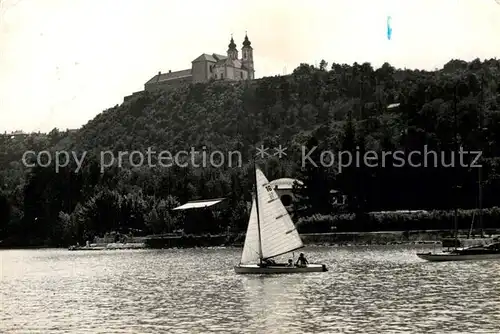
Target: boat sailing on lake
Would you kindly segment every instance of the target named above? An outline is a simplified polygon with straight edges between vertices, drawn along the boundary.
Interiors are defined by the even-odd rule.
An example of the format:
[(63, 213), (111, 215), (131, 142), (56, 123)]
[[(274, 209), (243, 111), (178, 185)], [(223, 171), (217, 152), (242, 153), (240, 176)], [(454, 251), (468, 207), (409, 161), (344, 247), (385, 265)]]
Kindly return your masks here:
[[(293, 262), (283, 263), (276, 263), (271, 259), (284, 254), (290, 253), (304, 247), (302, 241), (288, 212), (282, 203), (274, 189), (270, 185), (266, 177), (260, 169), (255, 167), (256, 189), (253, 201), (243, 250), (240, 262), (234, 269), (237, 274), (271, 274), (292, 273), (323, 272), (327, 271), (326, 264), (310, 264), (306, 262), (302, 264), (293, 264)], [(305, 259), (302, 253), (300, 260)]]

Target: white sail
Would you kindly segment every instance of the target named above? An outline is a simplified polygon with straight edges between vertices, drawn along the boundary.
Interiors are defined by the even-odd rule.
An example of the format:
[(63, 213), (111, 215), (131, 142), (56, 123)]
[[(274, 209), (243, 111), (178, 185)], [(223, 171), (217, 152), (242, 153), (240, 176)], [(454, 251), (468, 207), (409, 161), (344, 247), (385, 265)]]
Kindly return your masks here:
[(258, 263), (260, 259), (259, 252), (259, 246), (258, 225), (257, 218), (256, 203), (254, 198), (252, 206), (245, 239), (244, 246), (240, 263), (245, 264)]
[(259, 211), (259, 219), (261, 235), (261, 245), (263, 258), (269, 258), (290, 252), (304, 246), (291, 218), (276, 192), (269, 184), (269, 182), (261, 170), (257, 168), (256, 173), (258, 207)]

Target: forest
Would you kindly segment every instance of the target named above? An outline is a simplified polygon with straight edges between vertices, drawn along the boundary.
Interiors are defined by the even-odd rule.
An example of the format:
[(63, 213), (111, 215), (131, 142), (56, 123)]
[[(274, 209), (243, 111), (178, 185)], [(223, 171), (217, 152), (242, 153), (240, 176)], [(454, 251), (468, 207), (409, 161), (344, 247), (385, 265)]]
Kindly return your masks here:
[[(318, 67), (302, 63), (291, 75), (269, 77), (247, 82), (227, 82), (217, 81), (184, 86), (168, 92), (142, 93), (130, 100), (102, 112), (77, 131), (63, 131), (55, 129), (50, 132), (13, 136), (6, 134), (0, 136), (0, 243), (5, 246), (66, 246), (114, 231), (137, 235), (169, 233), (183, 228), (184, 217), (171, 208), (191, 200), (225, 197), (229, 204), (210, 225), (190, 226), (191, 234), (245, 231), (253, 185), (253, 165), (257, 146), (287, 147), (286, 157), (271, 156), (255, 161), (270, 180), (283, 177), (302, 179), (304, 185), (294, 187), (296, 198), (293, 215), (300, 232), (327, 232), (335, 225), (338, 231), (400, 230), (442, 228), (453, 228), (453, 210), (458, 209), (461, 226), (466, 228), (479, 211), (485, 228), (500, 227), (499, 197), (500, 115), (500, 60), (475, 60), (471, 62), (452, 60), (436, 71), (397, 69), (386, 63), (376, 70), (368, 63), (332, 64), (322, 61)], [(388, 156), (385, 166), (369, 167), (364, 165), (339, 168), (301, 164), (303, 148), (319, 148), (310, 155), (317, 162), (321, 151), (381, 152), (433, 150), (437, 152), (481, 151), (480, 168), (458, 166), (398, 167)], [(198, 150), (239, 151), (242, 155), (243, 166), (199, 167), (193, 165), (168, 167), (139, 165), (126, 159), (123, 164), (101, 168), (100, 152), (141, 151), (188, 151), (193, 147)], [(29, 150), (86, 154), (81, 168), (74, 162), (56, 171), (55, 165), (27, 167), (22, 163), (23, 153)], [(330, 193), (332, 188), (347, 196), (347, 203), (333, 206)], [(427, 210), (427, 213), (409, 216), (379, 213), (393, 210)]]

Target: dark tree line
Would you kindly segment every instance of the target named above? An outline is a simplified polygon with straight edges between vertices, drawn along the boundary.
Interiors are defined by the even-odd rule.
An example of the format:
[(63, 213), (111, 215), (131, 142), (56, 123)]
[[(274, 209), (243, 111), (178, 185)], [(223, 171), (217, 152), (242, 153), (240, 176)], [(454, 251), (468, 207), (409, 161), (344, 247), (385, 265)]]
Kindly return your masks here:
[[(453, 59), (439, 71), (401, 70), (386, 64), (375, 70), (369, 63), (346, 65), (321, 63), (319, 67), (303, 64), (288, 76), (269, 77), (249, 82), (228, 83), (216, 82), (181, 87), (171, 92), (146, 93), (100, 114), (76, 132), (54, 130), (47, 134), (31, 134), (13, 137), (6, 135), (0, 136), (0, 239), (10, 243), (63, 245), (112, 231), (141, 234), (169, 232), (183, 227), (183, 217), (170, 210), (176, 205), (193, 199), (227, 197), (230, 203), (212, 232), (245, 229), (253, 182), (251, 162), (257, 145), (287, 147), (287, 157), (270, 156), (261, 164), (268, 178), (293, 177), (301, 179), (305, 185), (296, 187), (296, 216), (304, 221), (314, 221), (307, 218), (318, 214), (327, 217), (340, 213), (354, 213), (358, 218), (351, 229), (364, 229), (366, 212), (405, 209), (450, 210), (457, 206), (463, 209), (476, 208), (478, 204), (478, 172), (477, 168), (421, 167), (394, 167), (392, 155), (385, 158), (385, 167), (347, 166), (340, 173), (335, 163), (330, 167), (301, 165), (304, 149), (318, 148), (310, 155), (313, 160), (320, 161), (322, 151), (380, 152), (435, 150), (450, 153), (461, 146), (466, 150), (482, 150), (483, 208), (497, 206), (499, 192), (498, 165), (500, 153), (500, 61), (492, 60), (466, 62)], [(192, 147), (200, 151), (241, 151), (243, 166), (214, 168), (186, 167), (133, 167), (126, 159), (121, 167), (107, 167), (101, 174), (100, 153), (126, 151), (189, 151)], [(55, 173), (55, 166), (25, 168), (20, 160), (26, 150), (47, 150), (64, 150), (87, 153), (81, 170), (75, 173), (75, 163)], [(331, 204), (331, 188), (348, 196), (348, 204), (341, 206)], [(157, 156), (152, 155), (152, 163), (158, 165)]]

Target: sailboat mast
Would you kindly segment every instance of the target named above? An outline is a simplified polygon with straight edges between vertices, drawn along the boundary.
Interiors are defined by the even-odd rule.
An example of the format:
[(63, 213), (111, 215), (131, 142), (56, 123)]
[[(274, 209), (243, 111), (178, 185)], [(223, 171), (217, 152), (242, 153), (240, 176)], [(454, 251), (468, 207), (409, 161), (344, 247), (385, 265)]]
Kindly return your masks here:
[[(479, 225), (480, 233), (481, 237), (484, 237), (483, 222), (483, 218), (482, 205), (483, 200), (482, 177), (482, 165), (478, 169), (478, 191), (479, 221)], [(479, 145), (481, 150), (481, 145), (483, 137), (482, 136), (482, 132), (483, 128), (482, 123), (482, 115), (484, 104), (484, 75), (481, 78), (481, 92), (480, 99), (481, 97), (480, 105), (480, 109), (478, 115), (479, 119), (478, 123), (480, 140)]]
[[(458, 188), (459, 188), (457, 179), (458, 177), (458, 170), (456, 165), (454, 169), (455, 173), (455, 177), (454, 206), (454, 226), (455, 248), (457, 247), (458, 237), (458, 197)], [(454, 134), (455, 150), (454, 154), (459, 151), (458, 139), (457, 118), (457, 94), (458, 84), (456, 82), (454, 92)]]
[(254, 163), (255, 183), (255, 197), (257, 220), (258, 237), (259, 245), (259, 257), (261, 264), (263, 259), (262, 247), (261, 230), (260, 224), (259, 203), (258, 190), (257, 185), (257, 181), (256, 164), (254, 159)]
[(479, 187), (478, 196), (479, 208), (478, 206), (479, 212), (479, 225), (480, 233), (481, 237), (484, 237), (483, 222), (483, 211), (482, 213), (483, 208), (482, 203), (483, 199), (482, 182), (482, 167), (479, 167), (478, 175), (479, 173), (478, 179)]

